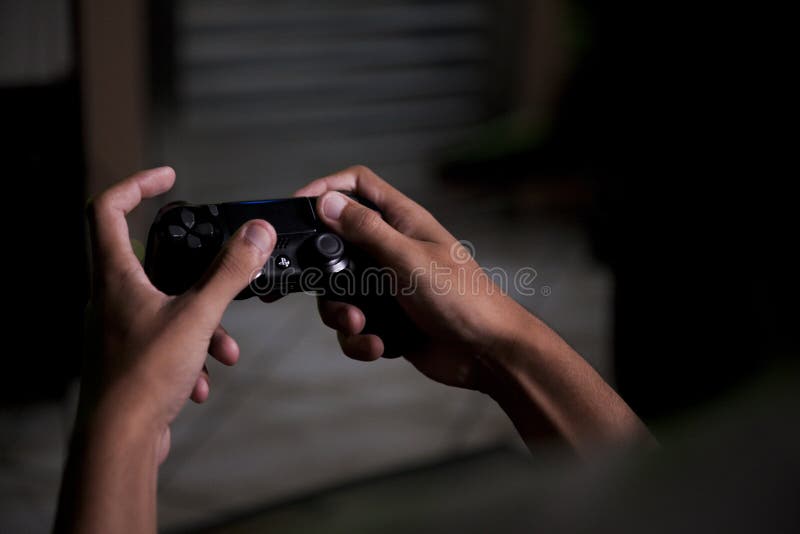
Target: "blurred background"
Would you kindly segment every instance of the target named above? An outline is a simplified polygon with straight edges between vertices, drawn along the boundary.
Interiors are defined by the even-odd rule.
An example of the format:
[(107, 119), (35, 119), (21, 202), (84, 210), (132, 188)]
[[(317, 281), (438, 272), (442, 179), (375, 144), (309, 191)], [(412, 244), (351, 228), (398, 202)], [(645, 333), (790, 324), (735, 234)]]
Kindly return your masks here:
[[(511, 295), (551, 325), (610, 382), (669, 447), (690, 418), (739, 405), (728, 401), (764, 376), (786, 376), (798, 343), (789, 321), (791, 268), (777, 254), (796, 245), (790, 209), (769, 179), (741, 182), (745, 151), (726, 141), (746, 135), (747, 105), (729, 106), (734, 97), (720, 73), (732, 59), (750, 76), (735, 30), (721, 36), (694, 26), (685, 10), (568, 0), (300, 0), (3, 0), (0, 4), (0, 108), (4, 125), (7, 199), (15, 218), (6, 252), (15, 303), (7, 337), (16, 336), (2, 378), (0, 417), (0, 532), (44, 532), (50, 528), (77, 395), (82, 343), (82, 315), (88, 292), (83, 207), (88, 197), (141, 168), (171, 164), (179, 177), (173, 192), (141, 206), (130, 218), (133, 245), (140, 249), (157, 208), (172, 199), (204, 202), (289, 196), (309, 180), (362, 163), (431, 210), (454, 235), (473, 244), (483, 267), (536, 269), (535, 295)], [(242, 359), (233, 370), (209, 363), (214, 389), (205, 406), (188, 405), (172, 428), (173, 445), (159, 478), (159, 525), (167, 531), (301, 531), (431, 527), (455, 509), (436, 499), (456, 485), (469, 503), (498, 506), (481, 491), (487, 484), (533, 495), (556, 479), (545, 461), (532, 467), (512, 426), (490, 398), (429, 383), (404, 361), (354, 362), (340, 355), (333, 333), (318, 321), (313, 298), (297, 294), (276, 303), (236, 302), (228, 310), (224, 324), (241, 345)], [(746, 427), (726, 423), (726, 432), (746, 432)]]

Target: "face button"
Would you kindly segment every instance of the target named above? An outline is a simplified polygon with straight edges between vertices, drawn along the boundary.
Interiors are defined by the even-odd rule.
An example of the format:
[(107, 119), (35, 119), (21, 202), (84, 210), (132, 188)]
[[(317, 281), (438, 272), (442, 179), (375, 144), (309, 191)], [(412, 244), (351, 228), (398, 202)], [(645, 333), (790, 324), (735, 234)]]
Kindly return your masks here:
[(195, 217), (192, 211), (185, 208), (181, 210), (180, 217), (182, 222), (187, 229), (191, 229), (195, 223)]
[(202, 237), (209, 237), (213, 236), (215, 232), (213, 224), (206, 222), (198, 223), (194, 230), (194, 233)]
[(217, 206), (212, 204), (210, 205), (208, 205), (208, 209), (211, 215), (215, 217), (217, 217), (219, 215), (219, 211)]
[(278, 267), (282, 269), (286, 269), (290, 267), (292, 263), (290, 259), (285, 255), (280, 255), (276, 258), (275, 262)]
[(180, 239), (186, 236), (187, 232), (182, 226), (176, 225), (169, 225), (167, 229), (169, 236), (174, 239)]
[(189, 248), (192, 249), (197, 249), (201, 247), (202, 247), (202, 243), (200, 239), (196, 236), (191, 234), (189, 234), (186, 241)]

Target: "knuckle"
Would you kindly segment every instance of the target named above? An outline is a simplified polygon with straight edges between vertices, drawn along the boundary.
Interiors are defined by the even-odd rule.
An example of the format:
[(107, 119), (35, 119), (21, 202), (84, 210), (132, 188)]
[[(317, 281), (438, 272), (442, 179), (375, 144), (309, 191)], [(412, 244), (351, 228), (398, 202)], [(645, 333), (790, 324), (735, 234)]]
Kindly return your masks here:
[(358, 231), (370, 234), (378, 230), (383, 223), (382, 219), (378, 213), (368, 208), (360, 208), (357, 217), (355, 225)]
[(357, 164), (347, 169), (351, 172), (358, 175), (374, 175), (374, 172), (370, 168), (365, 165), (361, 164)]
[(424, 211), (419, 211), (423, 208), (417, 208), (411, 205), (404, 205), (397, 208), (393, 214), (391, 221), (393, 227), (403, 234), (408, 235), (412, 233), (418, 221), (424, 219), (425, 215)]
[(111, 202), (110, 194), (107, 191), (91, 198), (86, 205), (86, 214), (90, 221), (94, 223), (98, 218), (102, 217), (102, 214), (108, 212), (110, 208)]

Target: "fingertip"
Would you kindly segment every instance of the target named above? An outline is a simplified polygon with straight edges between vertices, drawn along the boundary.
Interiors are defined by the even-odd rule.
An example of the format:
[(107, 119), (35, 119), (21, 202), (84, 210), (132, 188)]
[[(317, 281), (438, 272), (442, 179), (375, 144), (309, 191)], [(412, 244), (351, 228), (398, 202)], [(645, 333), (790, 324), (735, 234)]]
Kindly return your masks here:
[(344, 317), (342, 319), (342, 327), (350, 334), (359, 334), (364, 329), (366, 320), (362, 311), (358, 308), (354, 306), (346, 306), (341, 313)]
[(381, 358), (385, 350), (383, 341), (380, 337), (373, 335), (364, 336), (368, 339), (369, 352), (373, 360)]
[(208, 399), (210, 391), (210, 385), (205, 377), (202, 376), (198, 378), (190, 398), (196, 403), (201, 404), (205, 402)]
[[(276, 241), (274, 228), (265, 221), (257, 219), (247, 222), (239, 228), (232, 238), (227, 240), (212, 264), (206, 271), (201, 279), (193, 286), (193, 290), (185, 293), (181, 297), (191, 299), (196, 302), (195, 306), (202, 311), (203, 316), (208, 320), (218, 322), (230, 302), (258, 277), (262, 274), (265, 263), (273, 249)], [(257, 291), (255, 285), (252, 290)]]
[(329, 191), (319, 198), (318, 204), (320, 208), (320, 211), (325, 218), (336, 221), (341, 217), (342, 212), (350, 201), (346, 196), (336, 191)]
[(373, 335), (347, 335), (337, 331), (337, 336), (342, 350), (345, 355), (355, 360), (368, 362), (377, 360), (382, 356), (384, 349), (383, 341), (377, 336)]
[(273, 225), (269, 221), (262, 219), (256, 219), (256, 221), (264, 227), (270, 235), (274, 242), (276, 241), (277, 233)]
[(163, 175), (167, 177), (171, 177), (174, 179), (176, 175), (176, 172), (173, 167), (168, 165), (164, 165), (166, 166), (161, 166), (150, 169), (149, 172), (151, 173)]
[(139, 179), (143, 198), (149, 198), (161, 194), (172, 188), (176, 179), (176, 172), (171, 166), (162, 166), (142, 171), (139, 175)]
[(240, 349), (236, 340), (229, 336), (228, 335), (224, 341), (224, 349), (226, 358), (222, 363), (229, 366), (233, 366), (237, 363), (240, 356)]
[(359, 308), (351, 304), (339, 301), (320, 298), (318, 301), (318, 309), (322, 320), (325, 325), (333, 329), (341, 332), (347, 335), (354, 335), (359, 333), (364, 329), (365, 319), (363, 313)]
[(209, 348), (209, 354), (220, 363), (227, 366), (233, 366), (238, 362), (240, 351), (237, 342), (231, 337), (227, 335), (218, 339), (212, 339), (212, 342)]
[(218, 325), (211, 337), (208, 351), (211, 356), (224, 365), (231, 366), (237, 362), (239, 354), (239, 348), (236, 341), (225, 329), (222, 325)]
[(242, 234), (244, 239), (254, 246), (264, 255), (271, 253), (277, 240), (276, 232), (273, 226), (263, 219), (254, 219), (246, 224)]

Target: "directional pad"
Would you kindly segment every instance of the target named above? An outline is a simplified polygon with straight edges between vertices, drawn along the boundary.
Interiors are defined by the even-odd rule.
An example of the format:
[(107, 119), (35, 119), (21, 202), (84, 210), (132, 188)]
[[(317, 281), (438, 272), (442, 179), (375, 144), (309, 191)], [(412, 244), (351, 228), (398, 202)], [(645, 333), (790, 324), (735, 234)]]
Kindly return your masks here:
[(181, 226), (177, 225), (169, 225), (167, 229), (169, 236), (174, 239), (180, 239), (186, 236), (187, 232), (186, 229)]
[(187, 245), (190, 249), (197, 249), (202, 247), (202, 241), (197, 236), (190, 234), (189, 234), (186, 239)]
[(215, 231), (213, 224), (206, 222), (197, 224), (194, 230), (194, 233), (202, 237), (210, 237), (214, 235)]
[(195, 223), (195, 216), (193, 212), (188, 209), (181, 210), (180, 217), (183, 224), (187, 229), (191, 229)]
[(198, 221), (196, 210), (186, 207), (177, 209), (169, 217), (170, 224), (167, 224), (165, 234), (171, 240), (184, 243), (189, 249), (214, 248), (219, 242), (222, 237), (222, 232), (218, 225), (208, 220), (209, 216), (220, 215), (215, 205), (213, 210), (209, 209), (209, 214), (203, 212)]

